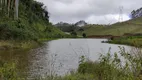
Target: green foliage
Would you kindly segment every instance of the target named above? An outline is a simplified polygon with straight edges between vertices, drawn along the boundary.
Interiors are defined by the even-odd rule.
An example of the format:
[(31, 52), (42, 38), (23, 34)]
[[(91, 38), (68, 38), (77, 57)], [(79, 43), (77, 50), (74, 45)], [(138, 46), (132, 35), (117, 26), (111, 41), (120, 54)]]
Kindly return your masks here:
[(0, 65), (0, 79), (3, 80), (22, 80), (24, 79), (20, 78), (17, 72), (18, 72), (16, 68), (16, 64), (12, 62), (13, 63), (7, 63), (1, 62)]
[(87, 69), (85, 68), (87, 68), (87, 64), (85, 62), (85, 57), (83, 56), (80, 57), (81, 60), (79, 62), (80, 64), (79, 65), (78, 72), (85, 74)]
[[(114, 55), (110, 55), (110, 53), (109, 51), (107, 55), (102, 55), (99, 60), (98, 62), (93, 62), (89, 61), (80, 63), (78, 70), (79, 73), (84, 74), (88, 74), (93, 75), (95, 80), (140, 80), (142, 79), (141, 74), (142, 76), (141, 72), (142, 68), (141, 69), (142, 63), (141, 65), (142, 61), (141, 50), (137, 49), (139, 48), (134, 48), (133, 51), (133, 53), (127, 53), (125, 49), (120, 47), (120, 52), (118, 53), (122, 55), (120, 56), (124, 58), (123, 62), (118, 56), (116, 52)], [(84, 60), (84, 59), (85, 58), (81, 59)]]
[(94, 75), (93, 77), (93, 73), (92, 75), (90, 74), (81, 74), (77, 73), (79, 74), (74, 74), (67, 76), (66, 76), (62, 79), (59, 80), (95, 80)]
[(30, 40), (35, 39), (34, 32), (31, 32), (33, 31), (27, 28), (26, 27), (24, 24), (19, 23), (16, 21), (11, 24), (9, 24), (5, 23), (0, 25), (0, 39), (3, 40), (8, 40), (12, 39), (17, 40), (27, 40), (32, 39)]
[[(142, 71), (141, 73), (142, 67), (142, 54), (141, 50), (138, 48), (134, 48), (132, 52), (131, 50), (131, 53), (126, 52), (126, 50), (122, 47), (120, 47), (120, 51), (119, 53), (115, 53), (112, 55), (111, 56), (110, 51), (106, 54), (105, 55), (101, 55), (99, 60), (95, 62), (85, 60), (85, 56), (81, 56), (80, 59), (79, 64), (80, 62), (77, 72), (71, 72), (73, 73), (60, 77), (62, 76), (48, 76), (44, 78), (38, 78), (34, 80), (142, 80)], [(6, 63), (0, 62), (0, 78), (6, 80), (24, 80), (22, 77), (21, 79), (17, 73), (17, 71), (15, 63)], [(118, 55), (119, 54), (121, 55)]]
[[(85, 32), (88, 36), (93, 35), (110, 35), (117, 36), (121, 36), (126, 33), (142, 33), (142, 26), (141, 28), (142, 24), (141, 22), (142, 18), (142, 17), (134, 19), (133, 19), (125, 22), (117, 23), (110, 25), (91, 25), (91, 24), (84, 27), (83, 28), (84, 31), (83, 32), (84, 34)], [(82, 32), (82, 31), (78, 31), (78, 34), (82, 35)]]
[(115, 39), (109, 41), (109, 43), (118, 44), (122, 44), (129, 45), (137, 47), (142, 47), (142, 37), (140, 36), (131, 36), (127, 37), (122, 37)]
[(19, 5), (19, 18), (18, 20), (14, 20), (11, 18), (6, 17), (0, 18), (0, 40), (31, 40), (38, 41), (38, 39), (43, 38), (59, 38), (64, 37), (64, 33), (59, 30), (50, 23), (49, 24), (49, 20), (48, 11), (46, 10), (47, 8), (43, 5), (45, 4), (32, 0), (20, 0)]
[[(112, 55), (111, 56), (110, 51), (106, 54), (105, 55), (101, 55), (99, 60), (97, 62), (87, 61), (86, 62), (85, 56), (81, 56), (80, 59), (79, 64), (80, 62), (77, 72), (74, 72), (69, 75), (65, 75), (64, 77), (57, 77), (59, 76), (51, 77), (49, 76), (42, 80), (142, 80), (142, 72), (141, 74), (142, 66), (142, 57), (141, 53), (142, 53), (140, 49), (136, 48), (133, 49), (132, 53), (128, 53), (123, 47), (120, 47), (120, 51), (119, 53), (115, 53)], [(118, 55), (119, 54), (121, 55)]]
[(75, 37), (77, 37), (77, 33), (74, 31), (73, 30), (70, 34)]
[(87, 37), (85, 32), (84, 34), (83, 32), (82, 36), (85, 38)]
[(69, 32), (76, 31), (80, 29), (82, 29), (74, 24), (72, 24), (60, 22), (61, 23), (58, 23), (55, 25), (56, 27), (64, 32)]

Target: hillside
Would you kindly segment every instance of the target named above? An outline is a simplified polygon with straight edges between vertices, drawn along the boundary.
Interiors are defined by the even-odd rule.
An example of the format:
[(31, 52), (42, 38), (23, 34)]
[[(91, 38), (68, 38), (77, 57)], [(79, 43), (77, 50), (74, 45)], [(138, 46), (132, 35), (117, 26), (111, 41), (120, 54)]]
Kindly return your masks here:
[[(57, 38), (65, 36), (63, 32), (59, 30), (50, 23), (49, 24), (49, 19), (48, 12), (46, 8), (43, 3), (37, 2), (33, 0), (20, 0), (19, 5), (19, 18), (17, 19), (15, 19), (15, 10), (13, 6), (12, 7), (12, 3), (7, 6), (11, 5), (10, 11), (9, 9), (7, 12), (6, 4), (0, 7), (2, 11), (0, 11), (0, 40), (37, 40), (43, 38)], [(4, 4), (4, 1), (3, 3), (0, 4)]]
[(105, 26), (101, 25), (88, 25), (82, 28), (85, 30), (82, 32), (78, 31), (78, 32), (81, 36), (81, 33), (85, 33), (89, 36), (90, 35), (110, 35), (119, 36), (124, 34), (125, 33), (142, 33), (142, 25), (141, 20), (142, 22), (142, 17), (138, 18), (136, 18), (131, 20), (119, 23), (117, 23), (110, 25), (103, 25)]

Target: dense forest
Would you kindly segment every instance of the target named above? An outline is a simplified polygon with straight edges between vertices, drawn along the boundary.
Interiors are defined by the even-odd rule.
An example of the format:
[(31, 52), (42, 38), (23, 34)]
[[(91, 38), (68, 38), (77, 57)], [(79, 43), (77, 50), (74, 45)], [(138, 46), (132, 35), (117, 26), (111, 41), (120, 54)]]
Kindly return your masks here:
[[(15, 12), (14, 4), (11, 3), (15, 0), (11, 0), (11, 2), (6, 4), (4, 4), (7, 2), (3, 1), (4, 3), (1, 3), (0, 8), (0, 40), (37, 40), (43, 38), (55, 38), (64, 37), (64, 33), (53, 26), (52, 23), (49, 22), (49, 17), (48, 13), (47, 8), (43, 3), (32, 0), (20, 0), (19, 3), (19, 8), (18, 15), (19, 13), (18, 19), (15, 19)], [(9, 6), (8, 8), (9, 4), (11, 4), (10, 7)]]

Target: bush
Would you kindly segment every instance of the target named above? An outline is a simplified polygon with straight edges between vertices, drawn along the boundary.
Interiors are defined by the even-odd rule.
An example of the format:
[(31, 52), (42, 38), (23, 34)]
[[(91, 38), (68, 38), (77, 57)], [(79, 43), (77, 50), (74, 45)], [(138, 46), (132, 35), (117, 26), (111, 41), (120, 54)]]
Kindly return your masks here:
[(114, 55), (110, 55), (109, 51), (107, 55), (103, 55), (101, 56), (99, 61), (98, 62), (94, 62), (88, 61), (84, 62), (84, 58), (82, 58), (82, 60), (79, 66), (78, 71), (81, 74), (87, 74), (94, 75), (94, 79), (97, 80), (140, 80), (142, 79), (141, 75), (142, 76), (141, 72), (142, 68), (141, 65), (142, 67), (142, 61), (141, 61), (142, 59), (141, 50), (137, 49), (138, 48), (133, 49), (133, 53), (132, 54), (125, 51), (125, 49), (120, 47), (120, 51), (121, 57), (125, 58), (123, 62), (118, 56), (116, 52)]
[(18, 72), (16, 68), (16, 64), (12, 62), (12, 63), (1, 62), (0, 65), (0, 79), (3, 80), (23, 80), (23, 79), (19, 77)]
[(86, 37), (86, 33), (83, 33), (82, 35), (85, 39)]

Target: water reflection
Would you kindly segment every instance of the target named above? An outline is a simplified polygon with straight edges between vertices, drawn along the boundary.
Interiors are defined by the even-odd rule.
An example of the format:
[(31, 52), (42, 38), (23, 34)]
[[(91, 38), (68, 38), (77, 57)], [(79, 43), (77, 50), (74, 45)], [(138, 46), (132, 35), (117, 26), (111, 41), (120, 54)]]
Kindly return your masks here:
[(61, 39), (59, 40), (55, 40), (47, 42), (42, 47), (28, 51), (21, 50), (13, 51), (0, 51), (0, 56), (2, 60), (9, 61), (13, 60), (17, 61), (19, 71), (23, 74), (21, 75), (28, 75), (29, 78), (48, 75), (54, 74), (53, 75), (57, 74), (58, 75), (63, 75), (69, 73), (69, 71), (78, 69), (77, 68), (79, 63), (79, 57), (83, 55), (93, 61), (99, 60), (98, 59), (101, 54), (99, 53), (107, 53), (110, 47), (111, 47), (111, 53), (118, 52), (119, 50), (118, 46), (122, 46), (126, 48), (126, 49), (130, 49), (129, 48), (128, 46), (109, 44), (105, 43), (101, 43), (101, 41), (107, 40), (105, 39)]

